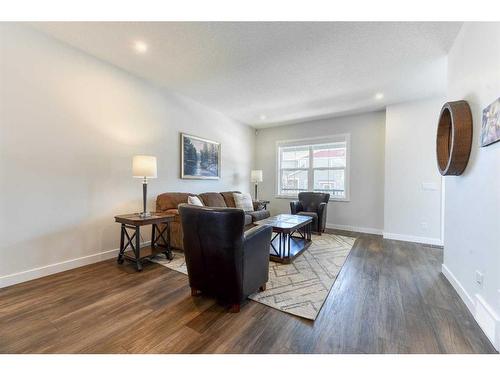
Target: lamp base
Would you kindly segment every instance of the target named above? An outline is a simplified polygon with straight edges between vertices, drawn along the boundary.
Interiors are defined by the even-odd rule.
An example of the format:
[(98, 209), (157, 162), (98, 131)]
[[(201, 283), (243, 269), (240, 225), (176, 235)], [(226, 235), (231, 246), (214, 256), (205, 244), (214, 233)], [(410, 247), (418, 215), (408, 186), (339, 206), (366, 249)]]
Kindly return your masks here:
[(151, 217), (151, 213), (146, 211), (147, 193), (147, 179), (148, 178), (144, 177), (143, 184), (143, 212), (139, 214), (139, 217), (144, 219), (145, 218)]

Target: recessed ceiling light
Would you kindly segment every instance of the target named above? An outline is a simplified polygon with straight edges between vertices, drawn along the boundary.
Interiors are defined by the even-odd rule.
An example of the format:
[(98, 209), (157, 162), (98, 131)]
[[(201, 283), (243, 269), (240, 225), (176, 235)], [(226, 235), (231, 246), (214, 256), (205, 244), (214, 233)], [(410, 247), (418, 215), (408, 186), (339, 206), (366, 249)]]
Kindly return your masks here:
[(148, 49), (148, 45), (143, 41), (138, 40), (133, 42), (133, 49), (134, 49), (136, 53), (142, 54), (146, 53)]
[(263, 121), (267, 119), (267, 116), (265, 114), (261, 114), (259, 117), (261, 121)]
[(375, 95), (375, 99), (377, 100), (380, 100), (384, 98), (384, 94), (379, 92), (380, 93), (376, 93)]

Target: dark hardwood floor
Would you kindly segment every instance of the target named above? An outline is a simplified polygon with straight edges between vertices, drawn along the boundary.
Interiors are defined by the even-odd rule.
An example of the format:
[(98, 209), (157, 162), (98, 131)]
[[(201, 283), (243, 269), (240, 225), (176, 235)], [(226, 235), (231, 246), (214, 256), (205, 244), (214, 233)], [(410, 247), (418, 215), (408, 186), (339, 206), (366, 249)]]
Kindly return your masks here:
[(0, 290), (0, 353), (495, 353), (494, 349), (451, 286), (441, 273), (442, 249), (397, 241), (383, 240), (380, 236), (360, 235), (316, 321), (312, 322), (289, 315), (252, 301), (243, 306), (240, 314), (231, 314), (207, 297), (191, 297), (186, 276), (153, 263), (147, 264), (142, 273), (137, 273), (131, 265), (121, 266), (110, 260), (6, 288)]

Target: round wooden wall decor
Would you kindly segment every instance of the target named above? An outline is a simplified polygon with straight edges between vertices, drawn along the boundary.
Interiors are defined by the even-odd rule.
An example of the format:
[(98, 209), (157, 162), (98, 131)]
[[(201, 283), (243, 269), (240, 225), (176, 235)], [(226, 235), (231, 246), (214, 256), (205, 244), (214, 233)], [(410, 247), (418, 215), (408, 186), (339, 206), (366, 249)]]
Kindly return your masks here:
[(454, 102), (448, 102), (444, 104), (441, 110), (438, 126), (436, 144), (437, 161), (439, 170), (442, 176), (449, 175), (461, 175), (467, 166), (470, 154), (472, 142), (472, 116), (469, 105), (466, 101), (456, 101)]

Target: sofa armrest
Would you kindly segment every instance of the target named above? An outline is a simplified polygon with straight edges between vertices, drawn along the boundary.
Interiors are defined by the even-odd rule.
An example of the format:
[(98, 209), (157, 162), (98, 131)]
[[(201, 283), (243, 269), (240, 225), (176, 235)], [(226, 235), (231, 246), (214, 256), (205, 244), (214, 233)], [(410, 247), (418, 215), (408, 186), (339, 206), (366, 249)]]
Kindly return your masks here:
[(291, 214), (297, 214), (298, 212), (303, 211), (303, 207), (300, 201), (296, 200), (298, 201), (292, 201), (290, 202), (290, 206)]

